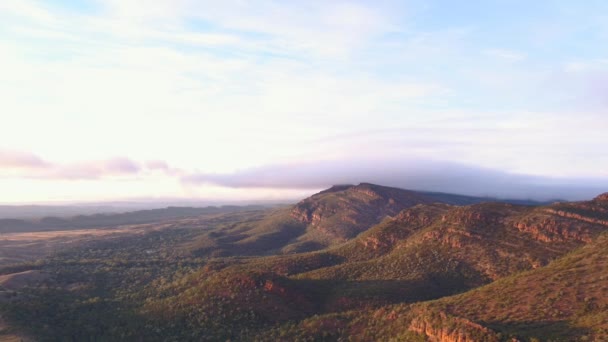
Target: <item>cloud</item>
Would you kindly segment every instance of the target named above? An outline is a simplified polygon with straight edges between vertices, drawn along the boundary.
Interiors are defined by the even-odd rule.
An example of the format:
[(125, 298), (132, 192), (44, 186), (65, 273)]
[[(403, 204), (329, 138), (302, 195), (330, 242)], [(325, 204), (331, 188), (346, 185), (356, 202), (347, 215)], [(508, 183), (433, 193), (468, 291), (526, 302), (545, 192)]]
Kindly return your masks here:
[(93, 161), (64, 165), (57, 165), (52, 168), (46, 173), (43, 174), (43, 177), (58, 179), (96, 179), (105, 177), (135, 175), (141, 171), (141, 167), (135, 162), (126, 158), (115, 158), (107, 160)]
[[(298, 175), (282, 182), (281, 187), (289, 187), (317, 171), (319, 188), (346, 178), (349, 182), (394, 180), (376, 171), (354, 175), (339, 167), (344, 162), (356, 170), (373, 161), (317, 162), (319, 169), (302, 163), (288, 169), (284, 164), (226, 174), (232, 170), (273, 163), (286, 158), (308, 160), (366, 155), (387, 156), (395, 151), (511, 171), (536, 174), (590, 176), (608, 175), (604, 111), (581, 109), (582, 104), (606, 101), (607, 86), (604, 60), (580, 61), (581, 54), (604, 40), (565, 39), (560, 32), (552, 43), (530, 45), (527, 34), (515, 42), (500, 35), (507, 31), (482, 26), (495, 20), (479, 21), (467, 7), (429, 6), (394, 0), (332, 2), (317, 0), (303, 2), (178, 0), (92, 0), (83, 11), (82, 4), (23, 0), (0, 2), (0, 31), (1, 117), (12, 127), (3, 131), (3, 141), (12, 146), (30, 146), (31, 150), (46, 151), (70, 163), (53, 163), (34, 156), (6, 157), (0, 163), (0, 176), (23, 176), (23, 184), (35, 177), (45, 179), (152, 178), (145, 191), (154, 191), (160, 178), (171, 184), (187, 170), (203, 169), (202, 174), (185, 177), (242, 187), (252, 186), (245, 173), (256, 173), (269, 179), (259, 186), (278, 186), (270, 180), (283, 178), (285, 173)], [(500, 14), (523, 31), (529, 31), (530, 15), (522, 19), (519, 12)], [(124, 191), (127, 182), (105, 182), (101, 186), (111, 197)], [(571, 73), (556, 81), (546, 76), (563, 67), (565, 61), (581, 62), (570, 65)], [(400, 170), (405, 167), (387, 161), (376, 162), (388, 169)], [(590, 16), (568, 15), (568, 24)], [(562, 104), (571, 99), (575, 109), (568, 113)], [(162, 161), (142, 162), (151, 157), (171, 160), (171, 166)], [(577, 30), (577, 25), (559, 25), (565, 31)], [(126, 155), (140, 160), (104, 158)], [(534, 25), (545, 26), (548, 21), (534, 19)], [(436, 20), (456, 15), (462, 20)], [(512, 49), (483, 49), (503, 46)], [(445, 167), (454, 173), (459, 167)], [(309, 170), (300, 175), (297, 168)]]
[(5, 169), (36, 169), (45, 168), (49, 166), (49, 164), (39, 157), (33, 154), (24, 152), (5, 150), (0, 150), (0, 168)]
[(150, 160), (145, 163), (145, 165), (148, 169), (153, 170), (169, 170), (169, 166), (167, 162), (160, 160)]
[(301, 53), (327, 57), (344, 56), (364, 45), (369, 40), (395, 28), (391, 23), (393, 15), (384, 3), (376, 3), (373, 7), (361, 1), (343, 2), (338, 3), (319, 1), (292, 3), (263, 0), (254, 3), (232, 0), (219, 2), (215, 1), (190, 1), (158, 0), (152, 6), (149, 2), (138, 0), (105, 0), (99, 2), (105, 7), (110, 18), (147, 27), (178, 27), (187, 21), (209, 23), (229, 31), (248, 32), (250, 41), (254, 36), (257, 46), (282, 53)]
[(211, 184), (234, 188), (280, 188), (303, 189), (321, 189), (336, 184), (354, 184), (365, 182), (418, 190), (445, 192), (471, 195), (537, 199), (541, 200), (561, 198), (566, 199), (588, 199), (608, 189), (608, 181), (595, 182), (569, 178), (552, 178), (509, 173), (451, 162), (401, 158), (395, 155), (393, 158), (333, 160), (304, 163), (290, 163), (270, 165), (248, 169), (228, 174), (192, 174), (182, 178), (182, 183), (190, 185)]
[(166, 161), (160, 160), (150, 160), (145, 162), (145, 168), (149, 171), (156, 172), (160, 172), (168, 176), (179, 176), (185, 174), (183, 170), (176, 168), (170, 166)]
[(30, 20), (48, 25), (53, 25), (57, 24), (57, 18), (53, 14), (37, 3), (27, 0), (22, 1), (4, 1), (0, 2), (0, 10), (5, 12), (10, 13), (18, 17)]
[(160, 160), (147, 161), (144, 165), (128, 158), (118, 157), (100, 160), (86, 161), (71, 163), (54, 163), (46, 161), (42, 158), (32, 153), (6, 150), (0, 150), (0, 177), (2, 176), (56, 180), (85, 180), (100, 179), (112, 177), (121, 177), (136, 176), (151, 171), (159, 171), (167, 175), (178, 175), (181, 171), (177, 169), (170, 167), (167, 162)]

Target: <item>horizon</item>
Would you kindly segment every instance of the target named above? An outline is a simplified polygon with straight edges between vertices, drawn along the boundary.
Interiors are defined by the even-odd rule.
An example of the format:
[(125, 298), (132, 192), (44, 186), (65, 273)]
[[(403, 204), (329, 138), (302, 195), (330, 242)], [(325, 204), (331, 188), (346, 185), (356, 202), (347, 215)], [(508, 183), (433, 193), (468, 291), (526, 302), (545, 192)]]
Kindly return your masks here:
[[(121, 200), (97, 201), (91, 201), (85, 202), (81, 201), (71, 202), (67, 201), (59, 202), (54, 201), (50, 202), (6, 203), (0, 202), (0, 208), (24, 208), (28, 207), (53, 208), (80, 208), (84, 209), (105, 208), (122, 211), (132, 211), (154, 209), (161, 209), (173, 207), (191, 207), (195, 208), (212, 207), (232, 206), (279, 205), (291, 205), (316, 195), (327, 191), (335, 187), (354, 187), (364, 185), (370, 185), (416, 192), (420, 193), (452, 195), (470, 197), (500, 201), (524, 201), (535, 202), (539, 204), (568, 201), (562, 198), (552, 198), (544, 200), (537, 200), (532, 198), (520, 197), (500, 197), (488, 195), (480, 195), (476, 196), (450, 192), (420, 190), (386, 186), (381, 184), (365, 182), (356, 184), (335, 184), (329, 187), (308, 192), (298, 197), (278, 199), (257, 199), (249, 200), (235, 199), (219, 200), (196, 198), (137, 198)], [(604, 194), (608, 192), (603, 192), (588, 198), (582, 198), (579, 200), (587, 201)]]
[(279, 3), (271, 1), (241, 2), (106, 0), (9, 1), (0, 2), (0, 91), (4, 96), (0, 108), (5, 126), (0, 151), (0, 205), (177, 201), (256, 202), (300, 199), (336, 184), (369, 182), (398, 188), (496, 198), (544, 200), (586, 200), (608, 191), (608, 115), (608, 45), (607, 2), (504, 1), (457, 3), (437, 0), (324, 2), (318, 1)]

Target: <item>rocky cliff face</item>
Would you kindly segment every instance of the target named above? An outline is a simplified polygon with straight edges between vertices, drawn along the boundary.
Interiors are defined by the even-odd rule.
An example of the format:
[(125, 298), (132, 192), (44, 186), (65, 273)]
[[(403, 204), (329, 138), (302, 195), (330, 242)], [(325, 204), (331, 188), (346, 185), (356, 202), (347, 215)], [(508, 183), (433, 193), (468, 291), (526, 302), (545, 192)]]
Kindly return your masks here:
[(512, 215), (520, 213), (526, 209), (526, 207), (515, 206), (510, 204), (490, 203), (485, 203), (462, 207), (457, 207), (442, 216), (441, 220), (443, 224), (447, 225), (468, 227), (472, 231), (476, 231), (483, 233), (491, 231), (494, 227), (502, 225)]
[(434, 222), (439, 219), (448, 211), (454, 207), (450, 205), (437, 203), (428, 205), (419, 205), (403, 210), (383, 226), (377, 227), (369, 234), (362, 236), (359, 242), (366, 248), (375, 251), (387, 251), (397, 246), (399, 242), (419, 230), (430, 225)]
[(570, 220), (565, 220), (552, 216), (538, 215), (522, 219), (513, 223), (514, 227), (523, 232), (530, 234), (534, 240), (549, 243), (555, 242), (578, 241), (587, 243), (592, 240), (591, 230), (588, 224), (583, 223)]
[(360, 255), (381, 255), (393, 251), (410, 249), (415, 247), (423, 250), (435, 250), (447, 260), (455, 260), (462, 266), (474, 271), (490, 280), (495, 280), (516, 272), (540, 267), (576, 248), (592, 241), (602, 232), (608, 230), (608, 225), (604, 224), (603, 207), (595, 204), (598, 200), (594, 201), (552, 205), (543, 207), (532, 207), (498, 203), (484, 203), (461, 207), (442, 204), (423, 204), (408, 208), (358, 237), (356, 241), (362, 249)]
[(463, 318), (451, 317), (441, 311), (429, 316), (421, 315), (413, 319), (410, 324), (409, 330), (425, 336), (431, 342), (476, 342), (480, 341), (495, 342), (500, 341), (496, 333), (489, 329)]
[(521, 231), (531, 234), (534, 239), (545, 242), (556, 242), (577, 241), (588, 243), (592, 241), (595, 236), (608, 228), (608, 194), (604, 194), (597, 197), (592, 201), (567, 203), (559, 203), (533, 211), (531, 215), (527, 215), (513, 222), (514, 226)]

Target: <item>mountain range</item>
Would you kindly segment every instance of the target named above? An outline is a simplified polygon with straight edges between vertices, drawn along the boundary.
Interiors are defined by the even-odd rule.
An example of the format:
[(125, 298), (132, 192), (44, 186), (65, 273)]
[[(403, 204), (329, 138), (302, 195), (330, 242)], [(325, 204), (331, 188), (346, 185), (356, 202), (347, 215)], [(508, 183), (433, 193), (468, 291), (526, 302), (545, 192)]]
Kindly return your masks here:
[[(419, 192), (364, 183), (357, 185), (337, 185), (290, 206), (270, 208), (251, 207), (204, 213), (185, 208), (176, 216), (151, 216), (146, 222), (131, 221), (145, 233), (95, 239), (59, 251), (36, 262), (4, 266), (0, 271), (0, 310), (5, 327), (0, 334), (33, 340), (152, 340), (315, 341), (608, 341), (608, 193), (588, 201), (544, 203)], [(107, 220), (109, 226), (121, 220)]]

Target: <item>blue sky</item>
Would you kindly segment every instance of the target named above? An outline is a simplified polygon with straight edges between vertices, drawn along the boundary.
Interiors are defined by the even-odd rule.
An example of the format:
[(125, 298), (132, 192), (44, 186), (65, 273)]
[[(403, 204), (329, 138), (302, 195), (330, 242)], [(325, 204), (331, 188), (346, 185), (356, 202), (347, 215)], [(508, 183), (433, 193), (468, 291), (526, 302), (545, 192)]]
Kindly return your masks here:
[[(439, 190), (456, 174), (468, 180), (450, 190), (464, 193), (505, 196), (584, 198), (608, 187), (608, 115), (608, 4), (604, 1), (287, 1), (154, 1), (130, 0), (60, 1), (10, 0), (0, 3), (0, 103), (3, 122), (10, 123), (0, 142), (0, 203), (78, 201), (143, 198), (294, 198), (336, 182), (383, 181), (379, 169), (404, 177), (386, 177), (388, 185)], [(313, 179), (296, 171), (304, 169), (318, 176)], [(357, 171), (349, 173), (337, 165), (349, 165)], [(474, 181), (484, 174), (484, 187)], [(418, 175), (432, 174), (434, 178), (422, 179)]]

